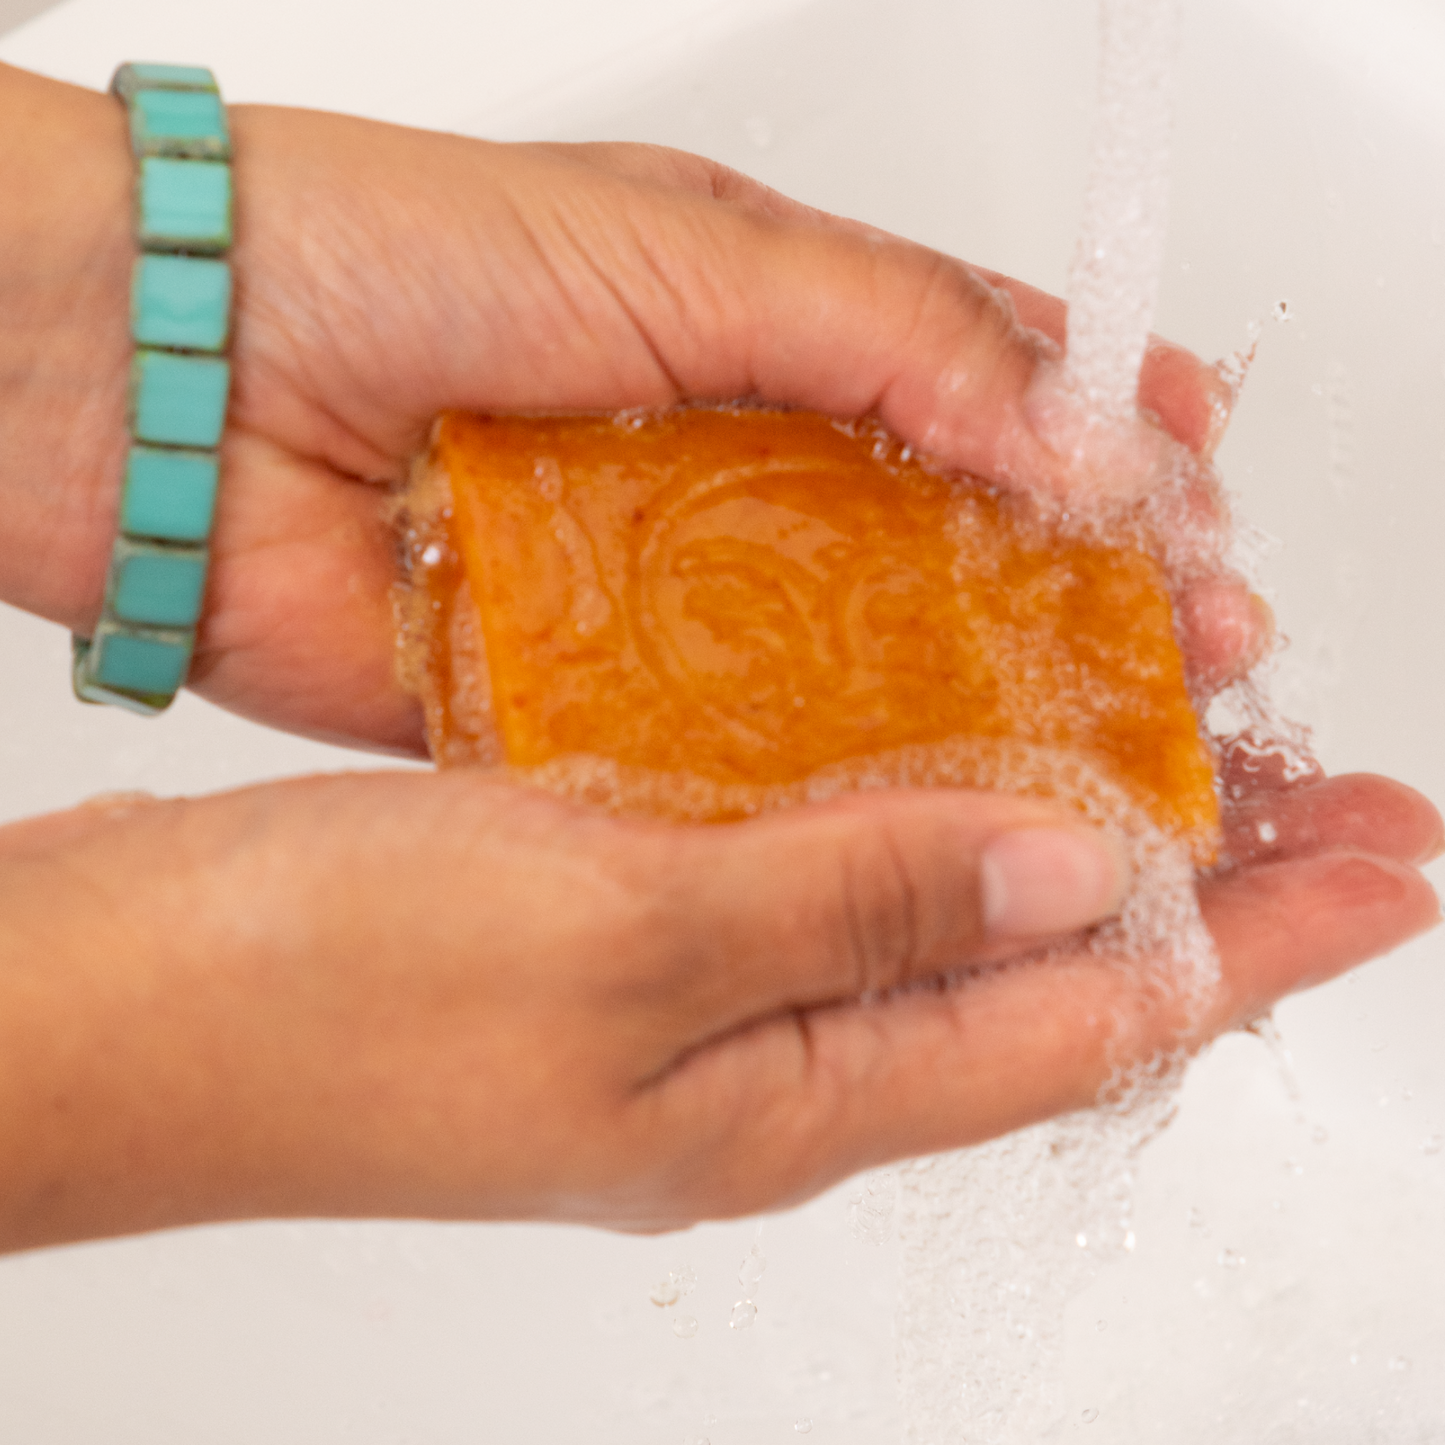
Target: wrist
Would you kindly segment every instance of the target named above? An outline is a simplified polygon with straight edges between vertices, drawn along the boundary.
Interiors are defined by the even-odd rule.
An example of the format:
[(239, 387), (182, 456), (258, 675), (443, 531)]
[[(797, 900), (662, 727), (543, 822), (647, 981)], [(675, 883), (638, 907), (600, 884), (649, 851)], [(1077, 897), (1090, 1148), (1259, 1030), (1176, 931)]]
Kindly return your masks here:
[(0, 599), (84, 632), (99, 612), (116, 520), (126, 440), (125, 413), (129, 353), (129, 283), (134, 247), (131, 237), (132, 168), (123, 109), (110, 97), (0, 66), (0, 132), (22, 139), (0, 156), (0, 192), (8, 198), (0, 229), (0, 396), (0, 503), (6, 523), (0, 534)]

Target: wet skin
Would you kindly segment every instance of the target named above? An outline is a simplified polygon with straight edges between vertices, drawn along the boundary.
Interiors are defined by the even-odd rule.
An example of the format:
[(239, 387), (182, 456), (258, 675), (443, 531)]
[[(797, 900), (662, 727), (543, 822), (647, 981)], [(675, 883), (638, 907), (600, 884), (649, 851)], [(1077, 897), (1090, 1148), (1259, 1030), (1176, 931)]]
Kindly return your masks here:
[[(891, 986), (941, 978), (1107, 916), (1127, 883), (1105, 846), (1038, 801), (962, 793), (877, 793), (738, 825), (688, 829), (610, 819), (476, 775), (381, 774), (292, 781), (199, 800), (93, 806), (0, 829), (0, 1246), (14, 1248), (209, 1219), (324, 1214), (571, 1219), (650, 1229), (797, 1200), (862, 1165), (982, 1138), (1094, 1098), (1109, 1050), (1142, 1055), (1177, 1039), (1183, 1021), (1083, 954), (866, 1002)], [(807, 210), (705, 160), (644, 147), (505, 147), (309, 113), (238, 107), (235, 387), (207, 613), (193, 685), (213, 701), (273, 726), (410, 754), (421, 749), (421, 713), (391, 672), (393, 542), (376, 483), (398, 482), (440, 409), (604, 408), (750, 395), (845, 416), (877, 413), (898, 436), (997, 483), (1063, 496), (1077, 480), (1029, 427), (1028, 387), (1062, 327), (1060, 303), (909, 243)], [(0, 333), (0, 599), (84, 631), (99, 608), (123, 447), (130, 168), (120, 111), (111, 100), (0, 68), (0, 131), (31, 138), (0, 156), (0, 277), (8, 325)], [(1382, 779), (1338, 779), (1279, 792), (1256, 777), (1236, 804), (1238, 866), (1200, 888), (1225, 971), (1204, 1032), (1244, 1023), (1278, 997), (1391, 948), (1436, 919), (1434, 896), (1414, 866), (1439, 846), (1441, 820), (1421, 797)], [(1245, 668), (1269, 643), (1268, 620), (1236, 580), (1214, 569), (1181, 602), (1188, 665), (1203, 694)], [(1228, 394), (1214, 371), (1176, 348), (1151, 351), (1140, 387), (1149, 444), (1207, 453)], [(1182, 523), (1212, 522), (1213, 494), (1204, 480), (1178, 492)], [(1247, 843), (1266, 811), (1276, 836), (1266, 856)]]

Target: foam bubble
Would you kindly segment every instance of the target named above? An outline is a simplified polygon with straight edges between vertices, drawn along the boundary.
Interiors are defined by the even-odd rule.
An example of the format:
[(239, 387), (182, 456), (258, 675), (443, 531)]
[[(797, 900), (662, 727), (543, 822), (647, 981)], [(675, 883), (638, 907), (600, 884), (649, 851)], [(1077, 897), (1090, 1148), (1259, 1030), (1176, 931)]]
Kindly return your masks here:
[[(972, 1149), (912, 1162), (904, 1167), (900, 1211), (903, 1269), (897, 1331), (900, 1390), (908, 1445), (996, 1445), (1042, 1438), (1065, 1419), (1059, 1383), (1064, 1309), (1104, 1262), (1129, 1249), (1136, 1154), (1172, 1119), (1183, 1051), (1141, 1061), (1118, 1057), (1097, 1109), (1044, 1123)], [(1218, 958), (1198, 910), (1190, 861), (1180, 846), (1150, 827), (1096, 780), (1083, 811), (1100, 825), (1120, 828), (1135, 868), (1135, 885), (1117, 921), (1097, 933), (1089, 946), (1099, 959), (1128, 978), (1127, 996), (1147, 996), (1196, 1021), (1218, 982)]]

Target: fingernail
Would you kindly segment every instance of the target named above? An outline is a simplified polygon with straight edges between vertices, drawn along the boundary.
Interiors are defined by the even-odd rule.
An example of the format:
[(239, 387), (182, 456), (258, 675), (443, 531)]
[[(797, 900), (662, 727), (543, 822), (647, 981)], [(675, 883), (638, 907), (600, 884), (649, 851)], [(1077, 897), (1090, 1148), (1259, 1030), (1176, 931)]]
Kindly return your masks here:
[(1116, 849), (1103, 836), (1082, 829), (1024, 828), (1002, 834), (985, 847), (980, 864), (983, 915), (986, 931), (992, 935), (1019, 937), (1069, 932), (1107, 917), (1117, 909), (1126, 887), (1126, 866)]

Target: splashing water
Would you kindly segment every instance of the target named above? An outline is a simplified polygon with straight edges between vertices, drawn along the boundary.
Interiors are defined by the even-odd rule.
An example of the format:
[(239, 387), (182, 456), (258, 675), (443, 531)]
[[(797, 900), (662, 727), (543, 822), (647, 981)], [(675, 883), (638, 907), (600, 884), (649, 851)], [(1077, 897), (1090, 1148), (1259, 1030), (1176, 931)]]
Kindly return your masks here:
[[(917, 1161), (905, 1166), (899, 1212), (903, 1262), (897, 1333), (900, 1389), (907, 1445), (1010, 1445), (1050, 1438), (1068, 1422), (1059, 1387), (1064, 1310), (1105, 1261), (1131, 1249), (1134, 1158), (1172, 1118), (1183, 1057), (1173, 1056), (1117, 1071), (1100, 1108), (1040, 1125), (969, 1150)], [(1189, 861), (1167, 840), (1140, 827), (1130, 840), (1136, 885), (1116, 925), (1100, 931), (1092, 950), (1127, 979), (1125, 995), (1154, 998), (1195, 1019), (1217, 982), (1217, 957), (1198, 911)], [(1023, 967), (1049, 967), (1047, 955)]]
[(897, 1174), (889, 1170), (878, 1170), (870, 1173), (863, 1178), (861, 1191), (851, 1196), (847, 1208), (847, 1220), (850, 1232), (859, 1242), (881, 1245), (891, 1237), (898, 1194)]
[[(1138, 1151), (1171, 1119), (1183, 1056), (1117, 1069), (1098, 1109), (1044, 1124), (967, 1151), (913, 1162), (904, 1168), (899, 1214), (904, 1270), (898, 1317), (898, 1366), (906, 1439), (910, 1445), (997, 1445), (1053, 1438), (1072, 1422), (1059, 1388), (1064, 1309), (1105, 1259), (1132, 1248), (1133, 1163)], [(1069, 283), (1068, 354), (1052, 383), (1085, 412), (1085, 428), (1116, 428), (1137, 418), (1138, 376), (1155, 310), (1166, 228), (1172, 68), (1179, 0), (1101, 0), (1102, 42), (1099, 115), (1079, 241)], [(1127, 978), (1126, 992), (1159, 1000), (1187, 1021), (1197, 1020), (1218, 978), (1218, 959), (1199, 912), (1189, 861), (1179, 847), (1119, 809), (1092, 820), (1130, 838), (1136, 884), (1116, 926), (1101, 931), (1091, 947)]]
[(753, 1300), (762, 1280), (767, 1263), (758, 1244), (754, 1244), (741, 1263), (738, 1274), (739, 1282), (742, 1286), (745, 1300)]

